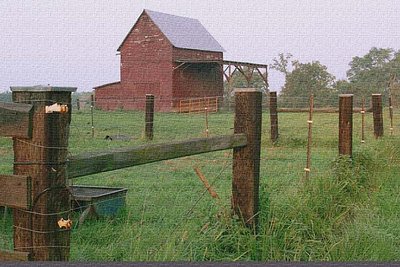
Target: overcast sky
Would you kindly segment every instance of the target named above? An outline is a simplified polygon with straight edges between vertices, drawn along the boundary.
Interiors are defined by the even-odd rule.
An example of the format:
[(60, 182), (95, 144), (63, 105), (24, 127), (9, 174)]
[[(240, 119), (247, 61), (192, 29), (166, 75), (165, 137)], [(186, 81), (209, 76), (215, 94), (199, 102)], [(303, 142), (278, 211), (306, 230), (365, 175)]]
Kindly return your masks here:
[[(116, 50), (137, 19), (144, 8), (176, 15), (197, 18), (225, 49), (224, 59), (231, 60), (268, 64), (280, 53), (291, 53), (302, 62), (319, 61), (328, 67), (328, 71), (340, 79), (345, 78), (349, 63), (354, 56), (364, 56), (372, 47), (400, 49), (400, 1), (394, 0), (238, 0), (203, 0), (199, 1), (179, 0), (26, 0), (0, 0), (0, 91), (8, 90), (10, 86), (27, 86), (41, 84), (78, 87), (78, 91), (90, 91), (95, 86), (110, 82), (119, 81), (119, 58), (116, 54)], [(270, 89), (275, 90), (280, 88), (284, 81), (282, 76), (274, 70), (269, 70)]]

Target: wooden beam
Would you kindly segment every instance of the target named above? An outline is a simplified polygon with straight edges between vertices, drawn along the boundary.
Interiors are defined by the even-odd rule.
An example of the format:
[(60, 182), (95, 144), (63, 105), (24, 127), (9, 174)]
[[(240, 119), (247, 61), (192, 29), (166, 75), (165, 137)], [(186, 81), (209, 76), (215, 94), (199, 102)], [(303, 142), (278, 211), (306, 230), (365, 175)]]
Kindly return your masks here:
[(32, 132), (32, 123), (33, 105), (29, 104), (15, 103), (10, 103), (0, 102), (0, 136), (16, 137), (23, 138), (31, 138)]
[(31, 178), (27, 176), (17, 175), (0, 175), (0, 206), (6, 206), (15, 208), (26, 209), (30, 209), (32, 203), (31, 194), (31, 189), (32, 187), (31, 182)]
[(30, 253), (26, 252), (11, 251), (5, 250), (0, 250), (0, 261), (28, 261)]
[(146, 145), (130, 148), (122, 148), (100, 152), (88, 153), (75, 156), (69, 159), (67, 167), (68, 177), (73, 178), (84, 176), (97, 173), (110, 171), (149, 163), (209, 152), (246, 146), (247, 142), (246, 134), (235, 134), (231, 135), (205, 138), (200, 138), (183, 141)]
[(266, 64), (249, 63), (247, 62), (230, 61), (229, 61), (224, 60), (223, 59), (222, 64), (227, 65), (238, 65), (250, 67), (264, 68), (268, 68), (268, 65)]
[(267, 89), (269, 85), (268, 82), (268, 75), (267, 68), (265, 68), (265, 73), (262, 73), (260, 69), (258, 67), (256, 68), (255, 68), (260, 76), (262, 78), (266, 85), (266, 87)]

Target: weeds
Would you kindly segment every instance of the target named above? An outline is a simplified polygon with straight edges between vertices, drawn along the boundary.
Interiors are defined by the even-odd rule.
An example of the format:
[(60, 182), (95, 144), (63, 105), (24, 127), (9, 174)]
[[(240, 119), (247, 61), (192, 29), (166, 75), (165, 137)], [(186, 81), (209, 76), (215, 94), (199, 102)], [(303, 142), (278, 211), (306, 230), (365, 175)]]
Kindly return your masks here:
[[(400, 233), (398, 226), (400, 222), (399, 173), (400, 144), (398, 136), (376, 140), (367, 135), (367, 143), (362, 146), (356, 144), (352, 158), (337, 156), (336, 114), (316, 114), (314, 122), (311, 175), (307, 183), (300, 183), (305, 162), (306, 118), (303, 114), (281, 114), (280, 119), (280, 135), (278, 143), (272, 144), (268, 138), (268, 129), (264, 129), (261, 158), (259, 231), (256, 235), (239, 221), (231, 219), (230, 197), (231, 193), (231, 153), (218, 152), (151, 164), (76, 179), (74, 183), (128, 188), (125, 210), (113, 218), (88, 221), (71, 232), (71, 260), (77, 261), (297, 261), (399, 260), (400, 250)], [(142, 131), (143, 115), (139, 112), (122, 112), (107, 113), (95, 110), (95, 138), (91, 139), (90, 116), (83, 111), (73, 114), (70, 143), (71, 153), (79, 153), (84, 151), (142, 144)], [(202, 136), (205, 130), (200, 115), (155, 114), (155, 142), (184, 139)], [(228, 134), (232, 132), (233, 115), (228, 113), (210, 114), (209, 121), (211, 135)], [(12, 141), (0, 138), (2, 160), (0, 168), (4, 172), (12, 172)], [(12, 245), (12, 220), (9, 214), (0, 226), (0, 247), (10, 249)], [(193, 170), (193, 166), (199, 166), (220, 199), (214, 199), (208, 194)], [(107, 142), (103, 137), (111, 134), (125, 134), (133, 137), (129, 142)], [(263, 125), (268, 125), (268, 116), (264, 116)], [(359, 140), (356, 133), (354, 140)]]

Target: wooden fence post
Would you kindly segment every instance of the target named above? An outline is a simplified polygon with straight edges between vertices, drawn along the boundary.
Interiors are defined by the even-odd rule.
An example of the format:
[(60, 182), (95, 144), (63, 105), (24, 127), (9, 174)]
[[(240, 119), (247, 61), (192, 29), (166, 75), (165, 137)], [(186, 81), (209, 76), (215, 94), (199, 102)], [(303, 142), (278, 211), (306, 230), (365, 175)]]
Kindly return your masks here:
[(307, 149), (306, 166), (304, 170), (305, 170), (305, 180), (308, 181), (310, 175), (311, 167), (311, 155), (312, 135), (312, 129), (313, 119), (314, 99), (314, 95), (312, 94), (310, 95), (309, 106), (309, 115), (307, 123), (308, 123), (308, 132)]
[(390, 134), (393, 135), (394, 128), (393, 121), (393, 109), (392, 100), (392, 96), (389, 96), (389, 109), (390, 125)]
[[(70, 248), (70, 229), (59, 229), (58, 222), (61, 218), (68, 219), (70, 207), (70, 195), (66, 185), (66, 162), (68, 151), (69, 126), (71, 118), (71, 92), (75, 92), (77, 88), (66, 87), (34, 86), (36, 87), (11, 87), (13, 102), (33, 104), (32, 138), (23, 138), (14, 138), (13, 142), (14, 154), (14, 175), (23, 175), (30, 176), (32, 187), (31, 195), (32, 203), (31, 210), (15, 209), (13, 213), (14, 227), (14, 251), (30, 252), (30, 260), (39, 261), (68, 261)], [(56, 103), (61, 103), (59, 111), (51, 112), (48, 107)]]
[(345, 155), (352, 156), (352, 142), (353, 120), (353, 94), (343, 94), (339, 96), (339, 155)]
[(235, 112), (234, 133), (242, 133), (246, 134), (248, 142), (246, 147), (234, 148), (233, 153), (233, 170), (232, 193), (232, 206), (234, 213), (240, 217), (248, 227), (253, 227), (256, 231), (258, 222), (259, 200), (259, 184), (260, 162), (261, 131), (262, 113), (262, 95), (261, 91), (254, 89), (241, 89), (235, 91)]
[(147, 140), (153, 140), (153, 130), (154, 110), (154, 95), (150, 94), (146, 94), (146, 98), (145, 115), (145, 135)]
[(277, 92), (270, 92), (270, 112), (271, 136), (271, 140), (272, 142), (276, 142), (278, 138), (278, 122), (277, 103)]
[(94, 96), (95, 95), (91, 94), (91, 100), (90, 104), (91, 114), (91, 126), (92, 138), (94, 138)]
[(375, 138), (377, 138), (382, 137), (384, 132), (383, 125), (383, 121), (382, 102), (382, 95), (380, 94), (372, 94), (372, 108), (373, 114), (374, 130), (374, 134)]
[(204, 108), (205, 116), (205, 136), (208, 137), (209, 137), (209, 130), (208, 115), (208, 108), (206, 107)]
[(77, 109), (79, 112), (80, 108), (80, 101), (78, 97), (76, 100)]
[(365, 143), (365, 97), (362, 97), (362, 101), (361, 116), (362, 120), (361, 127), (361, 143)]

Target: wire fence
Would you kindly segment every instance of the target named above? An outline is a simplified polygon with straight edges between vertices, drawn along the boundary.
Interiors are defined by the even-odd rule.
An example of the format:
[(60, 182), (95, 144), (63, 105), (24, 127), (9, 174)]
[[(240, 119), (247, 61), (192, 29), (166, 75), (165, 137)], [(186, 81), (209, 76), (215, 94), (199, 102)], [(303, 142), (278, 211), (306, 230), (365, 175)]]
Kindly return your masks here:
[[(39, 216), (56, 216), (73, 222), (71, 230), (63, 228), (58, 231), (72, 231), (71, 260), (118, 260), (207, 259), (212, 257), (205, 254), (201, 256), (189, 251), (201, 242), (220, 241), (218, 224), (226, 223), (230, 219), (232, 172), (232, 149), (152, 163), (68, 180), (67, 189), (71, 198), (71, 208), (56, 214), (44, 214), (33, 210), (24, 212)], [(271, 141), (269, 96), (264, 96), (263, 102), (260, 175), (261, 200), (276, 201), (299, 184), (306, 173), (311, 178), (327, 174), (338, 155), (339, 111), (339, 98), (326, 99), (314, 98), (314, 112), (311, 118), (309, 113), (310, 97), (282, 98), (278, 96), (278, 140)], [(233, 134), (234, 114), (234, 103), (220, 101), (219, 112), (186, 113), (158, 111), (167, 105), (156, 99), (154, 116), (153, 139), (147, 140), (145, 134), (144, 99), (128, 100), (112, 110), (101, 110), (95, 101), (80, 101), (78, 110), (77, 103), (72, 103), (72, 120), (70, 126), (68, 153), (70, 157), (93, 151), (108, 151), (112, 149), (206, 137)], [(361, 99), (353, 99), (353, 146), (355, 150), (379, 142), (374, 135), (374, 120), (369, 102)], [(13, 224), (12, 211), (3, 207), (0, 235), (0, 249), (13, 250), (13, 230), (19, 228), (27, 232), (36, 231)], [(111, 191), (116, 188), (128, 188), (126, 195), (87, 198), (78, 200), (71, 190), (76, 185), (101, 187)], [(391, 108), (390, 103), (383, 103), (384, 138), (400, 138), (399, 110)], [(0, 138), (0, 154), (2, 159), (0, 169), (1, 174), (12, 174), (14, 160), (12, 139)], [(99, 220), (89, 220), (92, 206), (112, 210), (100, 215)], [(185, 250), (184, 255), (174, 258), (175, 249)], [(261, 203), (261, 213), (266, 213), (267, 203)], [(128, 110), (129, 106), (141, 107), (140, 110)], [(309, 158), (306, 151), (309, 143), (311, 148)], [(46, 230), (39, 230), (39, 234), (47, 235)], [(162, 102), (169, 103), (173, 101), (163, 99)], [(312, 129), (312, 139), (310, 140), (310, 125)], [(37, 149), (50, 149), (46, 146)], [(394, 155), (395, 162), (400, 160)], [(18, 247), (14, 249), (30, 249)], [(109, 107), (116, 105), (109, 103)]]

